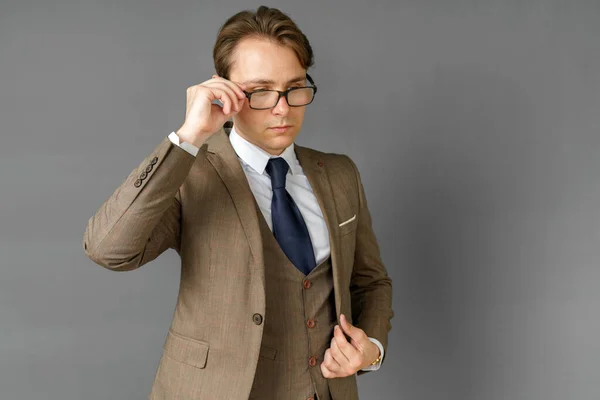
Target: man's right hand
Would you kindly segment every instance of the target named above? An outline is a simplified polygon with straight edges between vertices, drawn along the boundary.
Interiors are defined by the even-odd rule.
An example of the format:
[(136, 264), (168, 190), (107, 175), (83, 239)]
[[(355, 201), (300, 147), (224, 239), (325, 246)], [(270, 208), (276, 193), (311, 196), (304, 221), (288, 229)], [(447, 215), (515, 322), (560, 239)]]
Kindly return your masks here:
[[(242, 108), (246, 99), (245, 95), (241, 88), (236, 84), (226, 79), (213, 75), (212, 79), (206, 81), (198, 85), (189, 87), (186, 92), (186, 115), (184, 123), (176, 133), (181, 140), (199, 147), (213, 134), (217, 132), (230, 117), (238, 113)], [(218, 99), (223, 105), (222, 107), (211, 102)]]

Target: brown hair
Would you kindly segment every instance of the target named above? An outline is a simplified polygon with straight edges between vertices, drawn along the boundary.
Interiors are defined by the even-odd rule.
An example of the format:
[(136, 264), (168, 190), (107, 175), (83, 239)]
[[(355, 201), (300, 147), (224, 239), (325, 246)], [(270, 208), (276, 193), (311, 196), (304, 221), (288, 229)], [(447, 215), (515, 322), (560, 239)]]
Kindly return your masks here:
[(237, 45), (242, 39), (250, 37), (263, 38), (285, 46), (289, 46), (296, 54), (302, 67), (307, 70), (313, 63), (313, 51), (307, 38), (288, 15), (275, 8), (261, 6), (254, 12), (247, 10), (235, 14), (226, 21), (219, 31), (213, 51), (213, 57), (216, 73), (227, 80), (232, 63), (231, 58)]

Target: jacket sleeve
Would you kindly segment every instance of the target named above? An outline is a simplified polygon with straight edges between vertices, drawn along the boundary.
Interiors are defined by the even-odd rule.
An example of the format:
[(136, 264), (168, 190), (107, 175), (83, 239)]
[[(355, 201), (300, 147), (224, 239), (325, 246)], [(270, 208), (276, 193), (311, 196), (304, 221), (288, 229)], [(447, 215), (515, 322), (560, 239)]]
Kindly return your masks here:
[(181, 209), (179, 189), (185, 180), (196, 158), (180, 147), (173, 144), (167, 137), (130, 174), (89, 220), (83, 236), (83, 247), (87, 256), (96, 263), (111, 270), (126, 271), (135, 269), (156, 258), (169, 247), (179, 252), (180, 246), (180, 221)]
[[(382, 364), (387, 354), (387, 345), (388, 333), (391, 329), (391, 320), (394, 315), (392, 308), (392, 282), (381, 259), (379, 246), (372, 228), (372, 222), (363, 185), (361, 181), (360, 174), (354, 162), (348, 157), (354, 171), (357, 182), (359, 197), (358, 226), (357, 224), (354, 265), (350, 285), (352, 316), (353, 324), (363, 330), (368, 336), (379, 340), (384, 349), (384, 358), (381, 360)], [(360, 370), (357, 374), (360, 375), (369, 372)]]

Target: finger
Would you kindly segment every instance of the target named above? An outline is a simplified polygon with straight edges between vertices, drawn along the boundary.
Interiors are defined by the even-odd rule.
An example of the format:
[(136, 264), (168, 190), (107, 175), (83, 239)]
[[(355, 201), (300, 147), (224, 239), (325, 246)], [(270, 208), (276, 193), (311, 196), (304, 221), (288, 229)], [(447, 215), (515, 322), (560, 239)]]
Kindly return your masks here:
[[(228, 99), (231, 106), (228, 110), (224, 108), (224, 112), (228, 113), (232, 110), (238, 111), (241, 110), (241, 100), (237, 98), (236, 93), (226, 85), (221, 82), (214, 82), (203, 85), (210, 90), (219, 90), (227, 94)], [(224, 104), (225, 105), (224, 99), (219, 98)]]
[(222, 110), (223, 114), (229, 115), (233, 106), (232, 101), (230, 96), (226, 91), (219, 89), (211, 89), (211, 91), (214, 95), (215, 99), (217, 99), (221, 101), (222, 105)]
[(219, 80), (210, 80), (202, 84), (207, 87), (217, 87), (222, 89), (228, 92), (233, 99), (237, 100), (241, 100), (245, 98), (245, 94), (241, 90), (237, 90), (233, 87), (226, 81), (221, 79)]
[(217, 77), (217, 78), (207, 81), (206, 84), (211, 85), (217, 84), (221, 86), (230, 90), (231, 94), (232, 100), (235, 100), (234, 104), (236, 104), (236, 111), (241, 111), (243, 105), (247, 98), (245, 93), (241, 87), (233, 82), (223, 78)]
[(214, 86), (220, 88), (226, 91), (228, 94), (231, 100), (233, 107), (233, 111), (232, 112), (236, 113), (242, 110), (242, 108), (246, 99), (245, 95), (241, 98), (238, 96), (236, 92), (229, 87), (229, 86), (222, 82), (213, 83), (219, 86)]
[(353, 344), (347, 342), (340, 328), (338, 328), (340, 335), (344, 340), (338, 339), (336, 338), (336, 345), (343, 354), (347, 359), (346, 364), (343, 366), (354, 371), (358, 370), (364, 361), (364, 357), (363, 352), (359, 351)]
[(341, 370), (341, 366), (337, 360), (334, 357), (332, 353), (332, 349), (331, 348), (326, 350), (324, 357), (324, 361), (323, 362), (329, 371), (336, 372), (340, 370)]
[(218, 82), (222, 83), (226, 85), (237, 94), (235, 95), (241, 99), (242, 99), (246, 97), (244, 92), (242, 88), (240, 86), (233, 82), (229, 80), (213, 75), (213, 78), (214, 82)]
[(226, 115), (223, 110), (223, 107), (217, 104), (211, 104), (211, 115), (221, 115), (225, 116)]
[(233, 97), (231, 93), (220, 87), (208, 87), (209, 90), (214, 93), (216, 99), (220, 100), (223, 104), (223, 113), (229, 115), (237, 114), (241, 109), (243, 105), (243, 102), (238, 100), (237, 98)]
[(337, 344), (337, 340), (334, 339), (336, 338), (331, 338), (331, 342), (328, 350), (331, 352), (331, 356), (339, 365), (343, 366), (347, 366), (350, 362), (350, 361), (342, 351), (338, 345)]
[(363, 339), (363, 335), (364, 337), (365, 335), (363, 330), (355, 327), (349, 323), (345, 315), (341, 313), (340, 318), (340, 325), (345, 333), (353, 339), (359, 342)]
[(353, 347), (348, 341), (342, 330), (339, 326), (340, 325), (336, 325), (334, 328), (334, 338), (336, 339), (336, 343), (340, 349), (340, 350), (346, 354)]
[(320, 366), (321, 371), (324, 378), (329, 379), (334, 378), (336, 377), (334, 373), (327, 368), (324, 364), (325, 363), (321, 363)]
[(349, 362), (350, 362), (358, 356), (359, 356), (357, 349), (351, 344), (347, 340), (343, 333), (341, 328), (336, 325), (334, 332), (335, 344), (343, 355), (344, 355)]

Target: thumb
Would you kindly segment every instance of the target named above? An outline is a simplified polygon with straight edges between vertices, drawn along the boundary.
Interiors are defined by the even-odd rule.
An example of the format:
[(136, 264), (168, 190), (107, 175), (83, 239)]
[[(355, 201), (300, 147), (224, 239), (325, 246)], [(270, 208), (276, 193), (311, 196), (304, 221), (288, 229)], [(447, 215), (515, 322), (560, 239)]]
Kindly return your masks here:
[(357, 340), (358, 342), (359, 337), (357, 336), (361, 333), (359, 328), (354, 327), (353, 325), (348, 322), (344, 314), (340, 314), (340, 325), (345, 333), (353, 339)]

